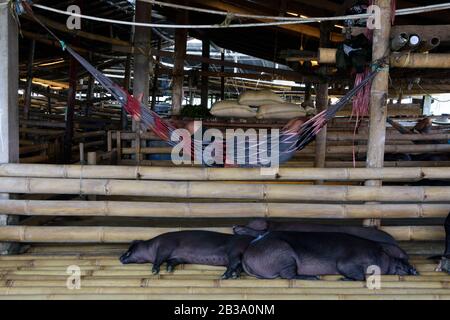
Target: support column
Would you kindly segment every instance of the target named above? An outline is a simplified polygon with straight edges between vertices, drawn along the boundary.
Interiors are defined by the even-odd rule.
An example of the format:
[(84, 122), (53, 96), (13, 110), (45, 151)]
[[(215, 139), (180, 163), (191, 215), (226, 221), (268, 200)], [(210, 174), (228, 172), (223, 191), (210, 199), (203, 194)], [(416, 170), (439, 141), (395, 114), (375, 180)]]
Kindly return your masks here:
[(94, 79), (92, 76), (89, 76), (88, 81), (86, 96), (86, 103), (84, 113), (85, 117), (88, 117), (91, 111), (91, 109), (93, 106), (94, 86), (95, 86)]
[[(373, 82), (371, 90), (370, 110), (369, 131), (367, 158), (366, 164), (367, 168), (382, 168), (384, 165), (387, 113), (388, 90), (389, 84), (389, 67), (378, 73)], [(373, 36), (373, 61), (377, 60), (390, 55), (391, 9), (391, 0), (376, 0), (374, 4), (380, 7), (381, 11), (381, 29), (375, 29)], [(362, 223), (366, 226), (371, 226), (378, 227), (382, 224), (380, 219), (367, 219)], [(365, 183), (366, 186), (382, 186), (382, 180), (370, 180)]]
[(52, 114), (51, 101), (51, 89), (49, 85), (47, 88), (47, 95), (48, 93), (47, 100), (47, 111), (50, 116)]
[[(0, 163), (15, 163), (19, 162), (19, 123), (18, 100), (19, 69), (18, 64), (18, 40), (19, 38), (17, 26), (9, 11), (8, 1), (4, 0), (0, 0), (0, 77), (2, 80), (0, 82)], [(0, 243), (0, 254), (15, 253), (20, 246), (8, 243)], [(17, 218), (5, 215), (0, 215), (0, 226), (8, 225), (17, 223)], [(9, 199), (9, 194), (0, 194), (0, 199)]]
[[(222, 101), (225, 100), (225, 77), (221, 76), (221, 89), (220, 94), (221, 92), (220, 98)], [(222, 49), (221, 54), (221, 60), (222, 62), (225, 61), (225, 49)], [(225, 67), (223, 64), (221, 67), (221, 72), (223, 75), (225, 71)]]
[(432, 114), (432, 113), (431, 109), (433, 100), (431, 96), (427, 95), (423, 97), (422, 107), (423, 113), (423, 115), (427, 116), (431, 116)]
[[(315, 167), (320, 168), (324, 168), (326, 163), (327, 134), (327, 125), (316, 135), (316, 148), (315, 163)], [(328, 108), (328, 99), (329, 101), (328, 89), (329, 85), (328, 82), (323, 82), (318, 84), (316, 92), (316, 102), (317, 112), (319, 113)], [(320, 41), (320, 47), (325, 48), (329, 46), (330, 42), (330, 34), (331, 26), (329, 23), (323, 22), (320, 27), (321, 34)], [(326, 74), (327, 72), (327, 66), (322, 66), (320, 70), (321, 73)], [(308, 91), (305, 94), (305, 100), (307, 97)], [(321, 185), (322, 181), (321, 181), (316, 182)]]
[[(182, 107), (183, 98), (184, 68), (185, 57), (186, 53), (187, 39), (187, 29), (176, 29), (175, 34), (175, 60), (173, 72), (172, 99), (172, 105), (173, 103), (172, 115), (176, 116), (180, 115)], [(176, 20), (178, 24), (185, 24), (187, 21), (187, 12), (178, 12)]]
[[(128, 54), (126, 59), (125, 66), (124, 85), (123, 83), (124, 89), (128, 92), (130, 91), (131, 71), (131, 54)], [(121, 116), (120, 120), (121, 124), (121, 130), (123, 131), (127, 131), (128, 125), (128, 116), (126, 111), (124, 107), (122, 107), (121, 110)]]
[[(208, 93), (209, 77), (205, 75), (202, 76), (201, 85), (201, 102), (202, 106), (207, 107), (208, 107)], [(202, 57), (208, 59), (210, 58), (210, 42), (207, 38), (202, 41)], [(209, 63), (202, 63), (202, 72), (204, 72), (205, 73), (209, 71)]]
[(311, 83), (306, 83), (305, 86), (304, 102), (312, 101), (311, 100), (311, 93), (312, 87)]
[(70, 165), (72, 153), (72, 142), (74, 134), (74, 116), (76, 97), (77, 86), (77, 82), (78, 62), (73, 58), (70, 59), (69, 76), (69, 85), (68, 98), (65, 117), (65, 131), (63, 143), (63, 162)]
[[(134, 71), (133, 94), (136, 98), (142, 96), (142, 100), (147, 107), (149, 99), (150, 79), (151, 49), (151, 28), (141, 27), (135, 27), (134, 40), (135, 51), (134, 58)], [(135, 22), (151, 23), (152, 5), (138, 0), (136, 3)], [(139, 131), (140, 125), (139, 123), (133, 120), (133, 131), (135, 132)]]
[(35, 52), (35, 46), (36, 42), (35, 40), (31, 40), (30, 45), (30, 49), (28, 58), (27, 73), (27, 80), (25, 94), (24, 113), (24, 117), (27, 121), (29, 118), (29, 111), (31, 106), (32, 94), (33, 68)]
[[(384, 164), (385, 143), (386, 133), (387, 107), (389, 76), (389, 68), (379, 71), (373, 82), (371, 91), (370, 110), (369, 135), (368, 143), (367, 162), (366, 164), (367, 168), (382, 168)], [(391, 10), (391, 0), (376, 0), (375, 5), (379, 6), (381, 10), (381, 29), (375, 29), (373, 37), (373, 61), (380, 59), (390, 54)], [(381, 186), (383, 181), (374, 181), (372, 180), (365, 183), (366, 186)]]
[[(156, 63), (154, 69), (153, 81), (152, 88), (152, 92), (151, 109), (154, 110), (156, 105), (157, 96), (158, 90), (158, 83), (159, 73), (160, 65), (159, 67), (160, 60), (160, 56), (158, 55), (156, 59)], [(160, 51), (162, 46), (162, 39), (160, 38), (158, 42), (158, 45), (157, 50)]]

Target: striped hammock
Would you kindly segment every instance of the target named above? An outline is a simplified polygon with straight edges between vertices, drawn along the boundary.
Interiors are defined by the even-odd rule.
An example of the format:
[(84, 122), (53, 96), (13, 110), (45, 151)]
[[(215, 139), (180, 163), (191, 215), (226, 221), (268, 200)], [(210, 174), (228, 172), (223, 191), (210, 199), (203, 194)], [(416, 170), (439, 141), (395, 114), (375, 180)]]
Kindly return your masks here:
[[(60, 43), (63, 50), (65, 50), (85, 68), (99, 83), (106, 90), (118, 101), (129, 115), (139, 122), (143, 131), (150, 130), (154, 132), (157, 136), (173, 147), (180, 142), (172, 141), (172, 134), (177, 128), (167, 121), (163, 119), (155, 112), (131, 95), (127, 91), (98, 70), (91, 64), (74, 50), (60, 39), (43, 23), (35, 16), (28, 0), (20, 2), (23, 11), (32, 17)], [(373, 70), (342, 98), (336, 103), (304, 123), (296, 133), (288, 133), (281, 129), (279, 144), (288, 143), (291, 147), (280, 152), (280, 163), (285, 162), (297, 152), (301, 150), (314, 140), (319, 131), (335, 116), (337, 112), (350, 102), (357, 93), (365, 88), (375, 77), (384, 61), (374, 64)], [(248, 152), (254, 152), (255, 149), (258, 152), (267, 154), (267, 150), (262, 150), (252, 145), (250, 147), (246, 141), (241, 141), (244, 145), (235, 147), (235, 151), (240, 147), (244, 149), (248, 160)]]

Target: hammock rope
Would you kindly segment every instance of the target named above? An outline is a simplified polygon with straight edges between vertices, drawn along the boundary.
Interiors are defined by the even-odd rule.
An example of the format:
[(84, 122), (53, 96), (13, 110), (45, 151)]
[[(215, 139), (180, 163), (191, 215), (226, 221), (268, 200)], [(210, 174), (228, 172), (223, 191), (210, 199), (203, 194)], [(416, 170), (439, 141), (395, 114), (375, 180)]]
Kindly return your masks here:
[[(61, 44), (61, 48), (67, 52), (83, 66), (99, 83), (106, 90), (121, 104), (127, 113), (140, 123), (142, 131), (150, 130), (154, 132), (158, 137), (173, 147), (180, 143), (171, 139), (172, 135), (177, 128), (167, 121), (163, 119), (155, 112), (150, 109), (124, 89), (101, 72), (75, 51), (62, 40), (41, 21), (35, 16), (31, 7), (31, 1), (27, 0), (17, 1), (23, 11), (29, 15), (38, 23), (53, 37)], [(335, 104), (315, 116), (303, 124), (300, 128), (298, 132), (289, 132), (286, 127), (281, 130), (280, 139), (275, 144), (287, 143), (291, 144), (290, 148), (281, 152), (288, 155), (301, 150), (311, 142), (312, 142), (319, 131), (326, 125), (328, 121), (335, 117), (336, 113), (348, 103), (349, 103), (356, 94), (367, 86), (375, 77), (380, 70), (384, 68), (387, 59), (383, 58), (373, 64), (372, 72)], [(246, 157), (256, 156), (254, 152), (256, 148), (256, 155), (260, 155), (268, 150), (260, 147), (263, 143), (256, 142), (250, 145), (245, 141), (238, 140), (235, 149), (245, 150)], [(194, 140), (190, 151), (193, 156), (199, 141)]]

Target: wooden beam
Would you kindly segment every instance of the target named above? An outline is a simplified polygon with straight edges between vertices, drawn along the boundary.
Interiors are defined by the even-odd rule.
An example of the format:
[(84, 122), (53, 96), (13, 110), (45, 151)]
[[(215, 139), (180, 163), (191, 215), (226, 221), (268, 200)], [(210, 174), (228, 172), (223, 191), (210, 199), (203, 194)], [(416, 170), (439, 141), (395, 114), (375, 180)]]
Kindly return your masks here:
[(77, 86), (77, 79), (78, 62), (73, 58), (71, 58), (69, 73), (69, 80), (70, 86), (68, 96), (65, 118), (65, 132), (63, 141), (63, 162), (67, 164), (71, 164), (72, 150), (72, 143), (74, 131), (74, 119), (75, 105)]
[[(266, 13), (256, 10), (248, 9), (240, 7), (235, 6), (221, 1), (213, 0), (205, 1), (197, 0), (193, 0), (192, 2), (211, 8), (224, 11), (233, 13), (246, 14), (264, 14)], [(303, 34), (315, 38), (320, 39), (320, 32), (319, 28), (304, 24), (297, 25), (282, 25), (277, 27), (294, 32)], [(332, 33), (331, 40), (335, 42), (339, 42), (344, 40), (344, 37), (340, 34)], [(256, 21), (265, 22), (271, 22), (271, 20), (263, 19), (255, 19)]]
[[(221, 100), (225, 100), (225, 77), (222, 76), (221, 78), (220, 91), (220, 96)], [(225, 49), (222, 49), (221, 56), (221, 61), (224, 62), (225, 60)], [(224, 65), (221, 65), (221, 72), (223, 73), (225, 72), (225, 68)]]
[[(220, 59), (206, 58), (196, 55), (190, 55), (185, 55), (185, 60), (193, 62), (208, 63), (206, 64), (235, 68), (252, 71), (260, 73), (265, 73), (271, 75), (277, 75), (281, 78), (288, 80), (297, 81), (301, 81), (308, 77), (312, 81), (318, 81), (319, 77), (312, 74), (302, 74), (298, 72), (289, 70), (271, 68), (269, 67), (258, 66), (234, 62)], [(174, 58), (175, 53), (166, 51), (152, 51), (153, 54), (157, 56)]]
[[(136, 27), (134, 35), (134, 47), (141, 49), (135, 51), (134, 58), (134, 70), (133, 93), (134, 97), (142, 97), (142, 102), (147, 106), (149, 99), (149, 85), (150, 77), (149, 79), (151, 58), (151, 29), (144, 27)], [(151, 22), (152, 6), (151, 4), (139, 1), (136, 3), (135, 18), (135, 22), (147, 23)], [(140, 130), (140, 123), (134, 120), (133, 121), (133, 131)]]
[[(409, 35), (414, 34), (418, 35), (422, 40), (427, 39), (431, 39), (435, 37), (439, 38), (443, 42), (450, 42), (450, 25), (446, 24), (447, 25), (401, 25), (393, 26), (391, 32), (391, 38), (392, 38), (399, 34), (404, 33)], [(362, 27), (353, 27), (351, 29), (352, 35), (356, 36), (360, 34), (365, 32), (366, 29)]]
[(31, 39), (30, 46), (28, 59), (27, 72), (27, 81), (25, 93), (25, 97), (24, 110), (25, 119), (29, 119), (29, 111), (31, 104), (32, 91), (33, 75), (33, 68), (35, 52), (35, 47), (36, 41)]
[[(15, 163), (19, 161), (19, 119), (18, 98), (19, 68), (19, 47), (18, 43), (19, 35), (17, 25), (11, 14), (7, 2), (9, 1), (0, 0), (0, 98), (0, 163)], [(19, 247), (0, 242), (0, 255), (15, 252)], [(0, 215), (0, 226), (5, 226), (11, 224), (17, 223), (19, 219), (12, 219), (7, 215)], [(9, 194), (0, 194), (0, 200), (9, 199)]]
[[(183, 97), (184, 95), (183, 89), (184, 77), (184, 65), (186, 52), (187, 40), (187, 29), (176, 29), (175, 34), (175, 60), (173, 72), (172, 97), (172, 106), (173, 104), (172, 115), (178, 116), (181, 113)], [(186, 12), (177, 12), (177, 24), (185, 24), (187, 21), (187, 16)]]
[[(370, 114), (369, 133), (367, 157), (367, 168), (382, 168), (384, 161), (386, 132), (387, 106), (389, 79), (389, 67), (378, 73), (373, 82), (371, 91), (370, 108)], [(375, 29), (373, 33), (373, 62), (390, 55), (390, 50), (391, 10), (391, 0), (376, 0), (374, 4), (379, 6), (381, 10), (381, 29)], [(381, 186), (382, 181), (370, 180), (366, 182), (366, 186)]]
[[(326, 164), (327, 135), (327, 126), (324, 126), (317, 135), (316, 138), (315, 163), (315, 167), (324, 168)], [(329, 98), (328, 90), (329, 86), (328, 82), (321, 82), (317, 87), (316, 105), (318, 113), (328, 109), (329, 104), (328, 102)], [(329, 41), (330, 35), (331, 25), (328, 23), (321, 23), (320, 30), (321, 30), (320, 47), (326, 47), (330, 45)], [(327, 70), (327, 66), (323, 65), (320, 70), (321, 74), (326, 74)], [(319, 180), (318, 183), (322, 183)]]
[[(201, 102), (202, 106), (207, 107), (208, 107), (208, 82), (209, 78), (206, 74), (202, 76), (201, 83)], [(202, 58), (205, 59), (209, 59), (210, 57), (210, 42), (207, 38), (202, 41)], [(202, 63), (202, 72), (208, 72), (209, 70), (209, 64), (205, 62), (206, 63)]]
[[(151, 109), (153, 110), (155, 109), (158, 91), (158, 80), (160, 73), (159, 71), (160, 67), (160, 58), (161, 57), (157, 56), (156, 61), (154, 65), (154, 70), (153, 79), (152, 90)], [(158, 45), (157, 50), (160, 51), (162, 45), (162, 41), (161, 37), (158, 41)]]

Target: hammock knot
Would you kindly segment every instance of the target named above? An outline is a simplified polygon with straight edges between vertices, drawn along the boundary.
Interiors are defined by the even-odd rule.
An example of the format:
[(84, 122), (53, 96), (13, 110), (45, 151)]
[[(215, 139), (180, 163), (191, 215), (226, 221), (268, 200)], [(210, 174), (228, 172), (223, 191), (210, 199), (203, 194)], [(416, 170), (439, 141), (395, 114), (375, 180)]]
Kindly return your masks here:
[(9, 0), (9, 4), (11, 9), (14, 11), (15, 15), (19, 16), (24, 14), (27, 12), (25, 7), (26, 5), (30, 6), (33, 4), (31, 0)]
[(59, 41), (62, 51), (65, 51), (67, 47), (66, 43), (64, 41), (60, 40)]
[(220, 24), (220, 26), (227, 27), (231, 24), (232, 21), (236, 18), (234, 14), (230, 12), (228, 12), (226, 17), (224, 21)]

